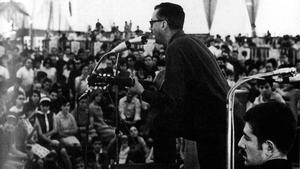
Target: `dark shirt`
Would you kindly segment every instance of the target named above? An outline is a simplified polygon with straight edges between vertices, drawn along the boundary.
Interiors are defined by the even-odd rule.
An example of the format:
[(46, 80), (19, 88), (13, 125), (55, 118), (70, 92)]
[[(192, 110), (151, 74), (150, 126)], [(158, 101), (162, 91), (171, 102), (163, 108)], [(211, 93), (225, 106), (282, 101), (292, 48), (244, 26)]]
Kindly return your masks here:
[[(52, 130), (53, 130), (54, 122), (54, 116), (52, 112), (50, 112), (45, 115), (44, 113), (40, 112), (36, 114), (36, 117), (39, 122), (39, 123), (41, 127), (42, 133), (45, 134)], [(46, 115), (48, 120), (49, 126), (49, 130), (47, 130), (46, 123), (46, 118), (45, 120), (46, 116), (45, 118)]]
[(292, 169), (292, 166), (291, 165), (287, 160), (283, 159), (276, 159), (268, 161), (261, 166), (260, 169)]
[(183, 136), (190, 139), (206, 138), (206, 133), (225, 132), (226, 128), (226, 96), (229, 88), (227, 82), (220, 69), (215, 58), (203, 43), (198, 39), (189, 35), (185, 35), (183, 31), (178, 31), (171, 39), (166, 50), (166, 71), (164, 83), (160, 92), (153, 92), (146, 90), (142, 93), (142, 99), (154, 106), (163, 107), (162, 112), (158, 114), (156, 122), (154, 122), (161, 130), (165, 130), (169, 133), (173, 133), (178, 136)]

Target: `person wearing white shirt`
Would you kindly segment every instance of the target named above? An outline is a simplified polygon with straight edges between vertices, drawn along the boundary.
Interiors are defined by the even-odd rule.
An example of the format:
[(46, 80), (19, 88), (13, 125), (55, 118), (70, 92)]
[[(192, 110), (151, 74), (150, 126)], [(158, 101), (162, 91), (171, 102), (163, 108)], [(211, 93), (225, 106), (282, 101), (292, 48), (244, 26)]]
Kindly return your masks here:
[(7, 81), (10, 77), (8, 69), (0, 64), (0, 75), (4, 75), (3, 76)]
[(25, 61), (24, 67), (23, 65), (18, 71), (17, 70), (16, 77), (22, 79), (21, 84), (25, 91), (28, 92), (31, 88), (33, 84), (34, 80), (34, 72), (32, 68), (32, 60), (31, 58), (27, 58)]

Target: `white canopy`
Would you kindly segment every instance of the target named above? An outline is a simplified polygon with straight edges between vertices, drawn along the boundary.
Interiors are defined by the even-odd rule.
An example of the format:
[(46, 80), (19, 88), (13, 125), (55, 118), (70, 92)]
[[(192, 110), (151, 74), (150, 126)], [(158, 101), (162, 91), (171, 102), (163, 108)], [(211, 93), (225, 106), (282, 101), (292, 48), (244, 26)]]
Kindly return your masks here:
[[(26, 11), (30, 14), (34, 29), (42, 29), (61, 30), (65, 30), (86, 31), (89, 24), (93, 30), (98, 18), (105, 30), (109, 30), (114, 23), (122, 32), (124, 29), (124, 22), (132, 20), (132, 30), (135, 30), (138, 24), (143, 31), (149, 31), (149, 22), (155, 5), (165, 1), (177, 3), (183, 6), (186, 14), (186, 19), (184, 27), (185, 32), (190, 33), (208, 33), (209, 31), (204, 9), (203, 0), (140, 0), (13, 0), (22, 3), (26, 6)], [(300, 0), (260, 0), (259, 6), (256, 19), (256, 30), (258, 35), (264, 35), (269, 29), (272, 35), (278, 35), (289, 34), (293, 35), (300, 34)], [(230, 35), (236, 35), (240, 33), (251, 36), (251, 28), (246, 6), (245, 0), (218, 0), (210, 32), (211, 34)]]

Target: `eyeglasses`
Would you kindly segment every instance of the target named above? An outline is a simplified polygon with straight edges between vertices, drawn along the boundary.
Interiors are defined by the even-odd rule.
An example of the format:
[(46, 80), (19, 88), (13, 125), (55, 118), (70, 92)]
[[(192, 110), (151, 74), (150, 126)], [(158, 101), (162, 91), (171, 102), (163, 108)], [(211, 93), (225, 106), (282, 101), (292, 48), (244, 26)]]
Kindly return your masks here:
[(155, 22), (160, 22), (165, 20), (157, 19), (159, 20), (150, 20), (149, 22), (151, 26), (152, 27)]

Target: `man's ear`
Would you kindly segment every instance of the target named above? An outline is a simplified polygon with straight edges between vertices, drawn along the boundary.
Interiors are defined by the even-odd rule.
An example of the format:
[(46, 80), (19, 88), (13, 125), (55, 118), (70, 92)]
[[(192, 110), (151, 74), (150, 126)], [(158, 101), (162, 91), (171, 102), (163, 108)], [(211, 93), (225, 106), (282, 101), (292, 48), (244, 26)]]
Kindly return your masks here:
[(163, 20), (161, 26), (163, 30), (167, 29), (168, 25), (168, 23), (165, 19), (164, 22)]
[(264, 156), (268, 159), (273, 156), (274, 152), (276, 148), (275, 144), (270, 140), (266, 140), (262, 145), (263, 153)]

